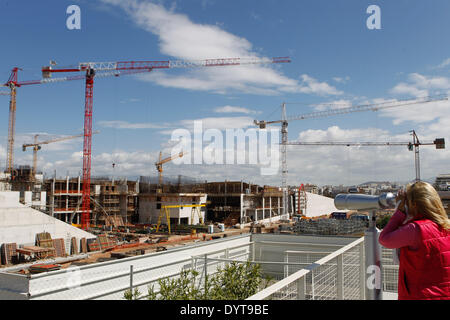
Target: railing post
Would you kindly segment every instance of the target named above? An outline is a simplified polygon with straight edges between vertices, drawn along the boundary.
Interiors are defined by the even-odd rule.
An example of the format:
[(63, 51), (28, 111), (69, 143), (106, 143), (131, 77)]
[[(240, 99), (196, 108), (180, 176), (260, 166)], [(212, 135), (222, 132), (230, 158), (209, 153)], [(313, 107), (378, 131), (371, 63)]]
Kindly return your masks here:
[(337, 299), (339, 300), (343, 300), (344, 296), (344, 292), (343, 291), (344, 287), (343, 285), (344, 281), (343, 258), (343, 253), (336, 257), (337, 261)]
[(255, 242), (253, 242), (252, 245), (252, 262), (256, 261), (255, 260)]
[(315, 300), (314, 291), (314, 270), (311, 270), (311, 300)]
[(366, 230), (364, 238), (365, 246), (365, 281), (366, 291), (365, 295), (368, 300), (383, 300), (382, 275), (381, 252), (381, 246), (378, 241), (379, 231), (376, 227), (376, 210), (371, 210), (370, 215), (369, 228)]
[(284, 277), (287, 277), (289, 274), (289, 260), (288, 253), (286, 253), (284, 259), (285, 264), (284, 267)]
[(207, 278), (207, 254), (205, 254), (204, 257), (204, 280), (205, 294), (206, 294)]
[(306, 276), (301, 276), (297, 281), (297, 300), (305, 300), (305, 280)]
[(365, 300), (365, 292), (366, 282), (365, 271), (366, 273), (365, 264), (365, 245), (364, 241), (360, 243), (359, 248), (359, 273), (360, 293), (360, 298), (361, 300)]
[(132, 296), (133, 293), (133, 265), (130, 265), (130, 292)]

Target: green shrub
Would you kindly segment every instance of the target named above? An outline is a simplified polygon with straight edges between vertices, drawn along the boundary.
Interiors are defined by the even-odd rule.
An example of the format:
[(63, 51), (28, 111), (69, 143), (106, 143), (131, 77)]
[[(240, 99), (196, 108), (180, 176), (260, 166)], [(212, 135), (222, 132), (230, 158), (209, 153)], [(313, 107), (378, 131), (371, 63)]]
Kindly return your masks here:
[[(243, 300), (256, 293), (263, 287), (267, 286), (271, 278), (262, 276), (261, 266), (258, 264), (253, 264), (249, 262), (241, 263), (235, 261), (225, 265), (223, 268), (218, 268), (216, 274), (204, 276), (202, 286), (198, 286), (200, 276), (198, 272), (190, 269), (181, 271), (179, 277), (175, 278), (167, 278), (158, 280), (159, 287), (159, 291), (156, 292), (153, 285), (148, 287), (147, 299), (152, 300)], [(136, 289), (134, 295), (130, 295), (130, 290), (127, 290), (124, 295), (125, 299), (130, 300), (141, 295)]]

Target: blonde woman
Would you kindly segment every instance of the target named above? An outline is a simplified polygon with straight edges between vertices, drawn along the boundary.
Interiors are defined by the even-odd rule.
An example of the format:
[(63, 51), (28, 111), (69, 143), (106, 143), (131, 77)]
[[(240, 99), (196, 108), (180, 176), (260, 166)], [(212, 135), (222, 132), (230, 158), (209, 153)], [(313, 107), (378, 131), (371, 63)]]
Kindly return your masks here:
[(450, 300), (450, 221), (444, 209), (438, 193), (429, 183), (420, 181), (406, 186), (406, 192), (400, 191), (397, 196), (397, 201), (400, 201), (396, 211), (380, 234), (379, 241), (382, 246), (393, 249), (400, 248), (399, 265), (398, 300), (405, 300), (440, 299)]

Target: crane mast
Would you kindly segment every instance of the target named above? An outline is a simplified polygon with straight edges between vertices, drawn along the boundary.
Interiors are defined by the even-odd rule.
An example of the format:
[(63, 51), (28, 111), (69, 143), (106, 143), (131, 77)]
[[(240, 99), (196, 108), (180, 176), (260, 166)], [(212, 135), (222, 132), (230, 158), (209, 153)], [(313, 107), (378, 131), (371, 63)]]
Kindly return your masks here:
[(14, 147), (15, 123), (16, 117), (16, 86), (12, 83), (10, 84), (11, 90), (11, 95), (9, 109), (9, 117), (8, 134), (7, 157), (7, 172), (10, 173), (10, 177), (14, 176), (13, 175), (14, 163), (14, 155), (13, 151)]
[(14, 177), (13, 176), (14, 164), (13, 152), (14, 148), (15, 122), (16, 118), (16, 91), (18, 75), (17, 75), (19, 68), (13, 68), (13, 69), (9, 78), (5, 85), (10, 88), (10, 99), (9, 110), (8, 133), (7, 153), (6, 166), (6, 172), (10, 174), (10, 178)]

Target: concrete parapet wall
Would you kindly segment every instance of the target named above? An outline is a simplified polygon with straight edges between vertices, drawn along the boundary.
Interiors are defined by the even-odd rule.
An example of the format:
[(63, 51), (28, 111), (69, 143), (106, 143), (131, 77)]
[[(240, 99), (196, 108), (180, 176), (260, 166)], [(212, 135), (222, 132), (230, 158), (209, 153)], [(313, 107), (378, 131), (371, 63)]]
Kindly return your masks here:
[(35, 244), (36, 237), (36, 233), (49, 232), (53, 238), (67, 238), (76, 237), (77, 239), (86, 238), (95, 238), (95, 235), (82, 230), (48, 215), (42, 212), (23, 205), (19, 203), (19, 192), (0, 192), (0, 244), (7, 243), (16, 243), (19, 245)]
[[(133, 283), (143, 293), (147, 293), (147, 284), (141, 284), (161, 277), (180, 272), (183, 267), (190, 267), (192, 262), (192, 256), (201, 255), (232, 247), (250, 243), (250, 235), (239, 235), (241, 236), (230, 237), (178, 247), (161, 252), (151, 253), (145, 255), (98, 263), (45, 273), (32, 275), (28, 278), (21, 275), (0, 273), (0, 299), (19, 299), (25, 296), (29, 299), (61, 299), (65, 300), (86, 299), (112, 299), (116, 300), (123, 299), (123, 294), (130, 286), (130, 268), (131, 264), (134, 270)], [(25, 279), (26, 285), (18, 287), (14, 283), (14, 279)]]

